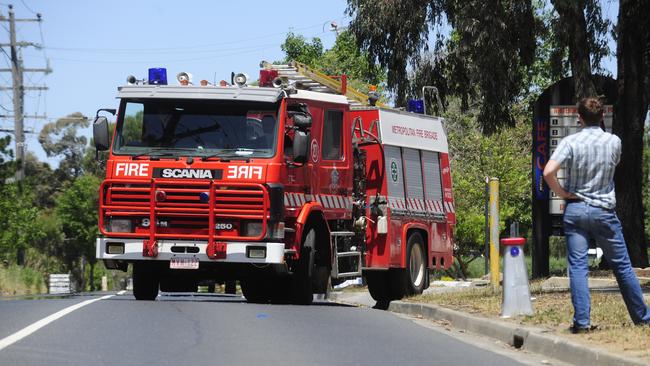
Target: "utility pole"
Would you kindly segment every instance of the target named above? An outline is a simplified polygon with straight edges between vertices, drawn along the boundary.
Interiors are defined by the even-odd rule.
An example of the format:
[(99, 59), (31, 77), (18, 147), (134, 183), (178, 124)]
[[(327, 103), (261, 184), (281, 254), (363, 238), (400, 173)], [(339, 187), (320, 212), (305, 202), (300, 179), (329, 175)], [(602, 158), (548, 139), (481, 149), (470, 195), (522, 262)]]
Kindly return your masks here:
[[(11, 69), (0, 69), (0, 72), (12, 72), (12, 87), (0, 87), (0, 90), (13, 89), (13, 110), (16, 159), (19, 167), (16, 176), (16, 180), (20, 182), (24, 179), (25, 157), (24, 117), (24, 94), (25, 90), (47, 90), (48, 88), (44, 86), (23, 86), (23, 72), (43, 72), (47, 74), (52, 71), (48, 65), (45, 69), (31, 68), (27, 69), (23, 67), (22, 59), (18, 51), (19, 47), (23, 47), (32, 46), (38, 48), (42, 47), (37, 44), (29, 42), (18, 42), (16, 39), (16, 22), (42, 22), (41, 14), (37, 14), (37, 19), (16, 19), (14, 13), (12, 5), (9, 5), (8, 19), (0, 14), (0, 21), (5, 21), (9, 22), (9, 44), (0, 44), (0, 47), (10, 47)], [(45, 118), (45, 116), (28, 116), (31, 118)]]

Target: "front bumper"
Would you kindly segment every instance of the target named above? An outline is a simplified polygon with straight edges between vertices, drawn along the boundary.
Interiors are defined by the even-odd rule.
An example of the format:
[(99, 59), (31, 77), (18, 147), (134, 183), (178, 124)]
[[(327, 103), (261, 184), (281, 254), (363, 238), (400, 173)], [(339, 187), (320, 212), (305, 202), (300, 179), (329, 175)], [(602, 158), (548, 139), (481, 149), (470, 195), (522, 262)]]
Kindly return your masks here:
[[(284, 254), (285, 252), (285, 243), (265, 242), (227, 242), (226, 258), (222, 259), (211, 259), (206, 255), (207, 241), (169, 240), (160, 240), (157, 242), (158, 248), (158, 255), (152, 258), (143, 256), (143, 239), (111, 238), (97, 238), (96, 243), (96, 259), (127, 261), (145, 260), (154, 261), (168, 261), (174, 257), (188, 258), (189, 257), (197, 257), (202, 262), (250, 263), (271, 264), (281, 264), (285, 262)], [(108, 254), (107, 249), (107, 243), (124, 243), (124, 254)], [(247, 256), (248, 248), (262, 248), (266, 248), (266, 254), (265, 258), (251, 258)], [(172, 247), (186, 247), (199, 248), (195, 253), (179, 253), (172, 251)]]

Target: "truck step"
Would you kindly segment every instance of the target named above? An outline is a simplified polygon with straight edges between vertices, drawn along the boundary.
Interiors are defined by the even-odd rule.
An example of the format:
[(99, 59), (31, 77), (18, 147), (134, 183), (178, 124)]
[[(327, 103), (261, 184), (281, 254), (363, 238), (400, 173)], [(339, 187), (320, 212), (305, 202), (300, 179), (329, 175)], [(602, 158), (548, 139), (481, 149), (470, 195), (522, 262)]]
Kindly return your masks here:
[(356, 234), (351, 231), (335, 231), (330, 233), (331, 246), (334, 252), (334, 259), (332, 267), (332, 272), (331, 276), (336, 279), (350, 277), (356, 277), (361, 276), (362, 264), (362, 252), (353, 246), (346, 251), (339, 251), (340, 246), (345, 242), (339, 242), (352, 237)]

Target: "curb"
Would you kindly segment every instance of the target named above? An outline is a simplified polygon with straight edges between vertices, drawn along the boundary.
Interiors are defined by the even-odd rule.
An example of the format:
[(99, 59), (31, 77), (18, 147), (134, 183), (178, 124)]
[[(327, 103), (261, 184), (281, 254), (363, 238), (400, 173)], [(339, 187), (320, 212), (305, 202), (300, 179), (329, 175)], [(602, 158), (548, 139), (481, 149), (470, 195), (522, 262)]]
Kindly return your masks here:
[(557, 360), (573, 364), (587, 364), (595, 366), (635, 366), (648, 365), (644, 362), (639, 360), (617, 355), (609, 352), (588, 347), (560, 337), (544, 334), (544, 330), (536, 328), (525, 327), (496, 320), (479, 317), (469, 314), (437, 306), (397, 301), (392, 301), (388, 310), (394, 312), (413, 316), (417, 316), (430, 320), (446, 320), (455, 328), (497, 339), (514, 347), (524, 349), (534, 353), (546, 355)]

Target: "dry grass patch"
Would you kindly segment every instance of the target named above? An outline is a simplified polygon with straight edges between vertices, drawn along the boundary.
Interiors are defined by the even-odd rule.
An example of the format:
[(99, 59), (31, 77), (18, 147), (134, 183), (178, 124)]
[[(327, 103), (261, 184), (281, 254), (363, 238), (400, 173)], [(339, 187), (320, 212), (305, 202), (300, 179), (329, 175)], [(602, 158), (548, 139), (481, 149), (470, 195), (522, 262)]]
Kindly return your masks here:
[(42, 274), (35, 270), (27, 267), (23, 267), (15, 265), (12, 265), (7, 267), (0, 267), (0, 296), (7, 296), (22, 295), (47, 293), (47, 288), (44, 280)]
[[(506, 321), (543, 328), (555, 334), (592, 347), (600, 347), (615, 353), (638, 357), (650, 362), (650, 327), (635, 327), (630, 319), (621, 296), (618, 292), (592, 291), (591, 296), (591, 315), (592, 323), (599, 326), (598, 330), (588, 334), (574, 335), (567, 331), (572, 321), (573, 309), (569, 292), (541, 292), (541, 282), (532, 282), (531, 287), (531, 295), (534, 299), (533, 303), (534, 315), (515, 317)], [(451, 292), (424, 295), (408, 299), (410, 301), (437, 304), (451, 309), (493, 318), (498, 318), (501, 310), (502, 292), (486, 288), (473, 288)]]

